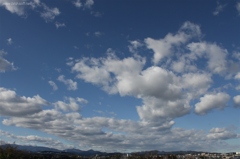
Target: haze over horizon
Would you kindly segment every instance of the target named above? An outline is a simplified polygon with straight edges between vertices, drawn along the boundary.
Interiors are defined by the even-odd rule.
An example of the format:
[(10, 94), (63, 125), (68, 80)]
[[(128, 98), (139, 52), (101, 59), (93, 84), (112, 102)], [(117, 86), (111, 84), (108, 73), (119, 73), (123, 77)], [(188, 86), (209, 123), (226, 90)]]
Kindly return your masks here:
[(90, 149), (109, 152), (125, 152), (155, 150), (166, 151), (184, 151), (189, 150), (198, 151), (221, 152), (240, 151), (240, 31), (240, 0), (211, 0), (207, 1), (195, 0), (88, 0), (26, 0), (22, 1), (12, 0), (0, 0), (0, 133), (1, 143), (14, 143), (24, 145), (32, 145), (45, 146), (60, 149), (76, 148), (82, 150)]

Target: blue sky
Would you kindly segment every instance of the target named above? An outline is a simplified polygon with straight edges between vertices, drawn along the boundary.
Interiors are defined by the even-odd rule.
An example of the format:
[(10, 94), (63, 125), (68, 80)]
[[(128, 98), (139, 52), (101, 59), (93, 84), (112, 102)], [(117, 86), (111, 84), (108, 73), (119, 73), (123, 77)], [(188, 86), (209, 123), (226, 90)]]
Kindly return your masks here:
[(24, 1), (0, 0), (0, 121), (1, 143), (14, 143), (28, 145), (48, 146), (60, 149), (75, 148), (83, 150), (91, 149), (110, 152), (117, 151), (124, 152), (148, 150), (162, 150), (166, 151), (183, 150), (215, 151), (219, 152), (240, 151), (240, 63), (240, 31), (240, 1), (212, 1), (172, 0), (166, 1), (150, 0), (118, 0), (114, 1), (106, 0), (54, 0), (50, 1), (42, 0), (28, 0)]

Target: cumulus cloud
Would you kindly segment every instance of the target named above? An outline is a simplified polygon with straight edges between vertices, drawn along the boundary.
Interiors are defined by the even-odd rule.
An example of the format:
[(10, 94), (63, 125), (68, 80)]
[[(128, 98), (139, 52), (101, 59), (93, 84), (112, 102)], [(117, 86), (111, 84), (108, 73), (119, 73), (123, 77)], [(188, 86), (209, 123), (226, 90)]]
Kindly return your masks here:
[(17, 69), (14, 65), (14, 64), (3, 58), (3, 56), (7, 54), (4, 50), (0, 50), (0, 72), (11, 71), (13, 71)]
[(227, 50), (222, 48), (215, 44), (213, 44), (206, 42), (198, 42), (194, 43), (194, 42), (187, 45), (188, 49), (191, 51), (190, 58), (193, 60), (200, 58), (207, 57), (208, 60), (207, 65), (208, 69), (214, 73), (219, 74), (224, 74), (227, 69), (227, 62), (226, 60)]
[(168, 57), (172, 55), (174, 51), (174, 47), (185, 43), (189, 40), (195, 37), (200, 37), (201, 35), (201, 33), (200, 26), (197, 25), (190, 22), (185, 22), (178, 31), (175, 35), (171, 33), (168, 33), (163, 39), (155, 40), (157, 39), (147, 38), (146, 37), (145, 42), (147, 46), (147, 48), (153, 50), (154, 54), (153, 60), (154, 64), (158, 64), (164, 57)]
[(137, 111), (141, 120), (147, 122), (151, 122), (160, 125), (166, 122), (171, 122), (174, 118), (182, 116), (190, 112), (190, 101), (195, 98), (205, 93), (208, 89), (212, 81), (211, 79), (211, 75), (206, 73), (191, 73), (180, 76), (175, 75), (173, 72), (158, 66), (154, 66), (143, 69), (145, 62), (145, 58), (136, 55), (132, 57), (121, 59), (115, 56), (112, 50), (108, 50), (106, 58), (84, 58), (76, 60), (72, 66), (72, 71), (77, 73), (76, 77), (90, 83), (98, 85), (102, 87), (102, 89), (111, 94), (119, 93), (122, 96), (133, 96), (143, 100), (143, 105), (137, 107)]
[(234, 96), (233, 100), (234, 104), (235, 107), (240, 108), (240, 95), (236, 95), (238, 96)]
[(92, 0), (86, 0), (85, 4), (84, 5), (85, 7), (90, 8), (91, 8), (91, 7), (94, 3), (94, 1)]
[[(101, 150), (102, 146), (110, 152), (122, 151), (126, 150), (130, 151), (151, 150), (157, 147), (161, 147), (161, 150), (179, 150), (179, 146), (183, 150), (205, 150), (209, 151), (215, 148), (211, 145), (217, 145), (218, 150), (222, 149), (226, 150), (226, 144), (218, 140), (227, 139), (227, 137), (222, 137), (215, 139), (208, 134), (204, 133), (204, 131), (196, 130), (186, 130), (178, 128), (169, 129), (173, 123), (171, 122), (162, 125), (158, 127), (149, 123), (141, 122), (137, 122), (128, 120), (100, 117), (83, 118), (79, 113), (69, 113), (63, 114), (56, 110), (41, 110), (43, 111), (24, 117), (14, 117), (2, 120), (4, 125), (14, 125), (20, 127), (30, 128), (42, 131), (73, 142), (79, 142), (79, 148), (84, 149), (88, 145), (90, 145), (86, 148), (90, 148), (97, 150)], [(33, 136), (18, 136), (19, 140), (23, 140), (29, 142), (48, 143), (49, 138), (44, 138)], [(229, 139), (235, 136), (227, 135)], [(52, 141), (54, 145), (57, 141)], [(218, 133), (212, 131), (212, 133)], [(209, 140), (210, 138), (214, 140)]]
[(58, 86), (54, 83), (56, 82), (50, 81), (47, 82), (51, 85), (49, 86), (52, 86), (54, 91), (58, 90)]
[(85, 103), (89, 102), (88, 101), (82, 98), (79, 98), (79, 97), (75, 99), (76, 98), (68, 97), (69, 98), (65, 97), (65, 101), (58, 101), (52, 104), (54, 105), (56, 109), (59, 109), (65, 111), (79, 111), (79, 106), (80, 108), (79, 104)]
[(222, 109), (227, 106), (227, 103), (230, 98), (231, 97), (227, 94), (222, 92), (219, 93), (207, 94), (200, 98), (200, 102), (196, 104), (195, 105), (195, 111), (197, 114), (204, 115), (208, 113), (210, 111), (214, 109)]
[(67, 87), (68, 90), (77, 90), (77, 82), (72, 81), (74, 80), (69, 79), (65, 79), (65, 76), (64, 75), (60, 75), (58, 78), (59, 81), (64, 83)]
[(214, 140), (223, 140), (232, 139), (237, 137), (237, 134), (233, 132), (229, 131), (225, 128), (213, 128), (209, 131), (209, 135), (208, 133), (207, 138)]
[(82, 2), (81, 4), (80, 0), (75, 0), (73, 3), (75, 7), (79, 8), (82, 7)]
[(0, 90), (0, 114), (6, 116), (23, 116), (33, 114), (41, 111), (42, 110), (42, 106), (47, 105), (49, 103), (38, 95), (32, 97), (18, 96), (15, 91), (11, 90), (1, 87)]

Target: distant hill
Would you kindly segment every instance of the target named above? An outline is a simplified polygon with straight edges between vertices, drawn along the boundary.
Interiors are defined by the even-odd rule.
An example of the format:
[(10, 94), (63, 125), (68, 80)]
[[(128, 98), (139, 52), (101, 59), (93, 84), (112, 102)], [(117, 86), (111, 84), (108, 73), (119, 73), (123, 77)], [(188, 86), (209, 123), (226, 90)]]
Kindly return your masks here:
[[(38, 146), (29, 146), (23, 145), (9, 144), (14, 147), (15, 147), (19, 150), (27, 151), (30, 152), (34, 152), (34, 153), (38, 152), (47, 153), (45, 152), (60, 153), (66, 153), (79, 155), (84, 156), (91, 156), (107, 154), (106, 152), (95, 151), (91, 149), (91, 150), (84, 151), (77, 149), (72, 149), (60, 150), (53, 148)], [(9, 145), (0, 145), (0, 147), (5, 147)]]
[[(31, 152), (37, 152), (48, 151), (57, 152), (61, 152), (61, 150), (56, 149), (47, 147), (37, 146), (32, 146), (28, 145), (30, 146), (24, 145), (10, 144), (12, 147), (16, 147), (19, 151), (20, 150)], [(1, 147), (5, 147), (9, 145), (7, 145), (1, 145)]]
[[(118, 152), (113, 153), (109, 153), (92, 150), (92, 149), (85, 151), (77, 149), (72, 149), (60, 150), (53, 148), (46, 147), (40, 146), (31, 146), (21, 145), (11, 144), (11, 146), (15, 147), (19, 150), (21, 150), (35, 153), (37, 152), (48, 153), (46, 152), (57, 153), (62, 153), (73, 154), (77, 155), (84, 156), (106, 155), (110, 155), (123, 154)], [(129, 153), (132, 154), (144, 155), (153, 154), (163, 155), (174, 154), (179, 154), (183, 155), (186, 154), (190, 154), (203, 153), (200, 151), (168, 151), (170, 152), (163, 151), (154, 150), (150, 151), (142, 151)], [(0, 147), (5, 147), (8, 145), (0, 145)]]

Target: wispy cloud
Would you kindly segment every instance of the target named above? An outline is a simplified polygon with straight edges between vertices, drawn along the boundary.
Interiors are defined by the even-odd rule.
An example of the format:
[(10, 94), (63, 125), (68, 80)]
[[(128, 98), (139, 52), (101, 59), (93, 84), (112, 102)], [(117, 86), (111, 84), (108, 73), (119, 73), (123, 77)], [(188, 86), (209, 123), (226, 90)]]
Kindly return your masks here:
[(7, 40), (7, 44), (10, 45), (14, 44), (13, 43), (13, 42), (12, 38), (8, 38)]
[(54, 91), (58, 90), (58, 88), (56, 84), (54, 83), (56, 82), (50, 81), (47, 82), (50, 84), (50, 87), (51, 85)]
[(240, 2), (237, 2), (236, 7), (237, 10), (239, 15), (240, 15)]
[(216, 16), (220, 14), (220, 12), (222, 12), (227, 5), (228, 4), (221, 4), (218, 2), (217, 1), (217, 6), (214, 11), (213, 14), (214, 15)]
[(64, 75), (60, 75), (58, 78), (59, 81), (65, 83), (63, 84), (67, 85), (67, 89), (70, 90), (77, 90), (77, 82), (72, 81), (74, 80), (69, 79), (65, 79), (65, 76)]
[(57, 29), (61, 27), (66, 27), (65, 23), (55, 22), (55, 25)]
[(99, 31), (95, 31), (97, 32), (94, 32), (94, 35), (97, 37), (99, 37), (103, 35), (104, 33)]
[(56, 8), (49, 8), (47, 5), (43, 4), (42, 3), (43, 9), (43, 10), (40, 14), (43, 19), (47, 22), (49, 22), (55, 19), (56, 16), (60, 15), (60, 13), (59, 9), (55, 7)]

